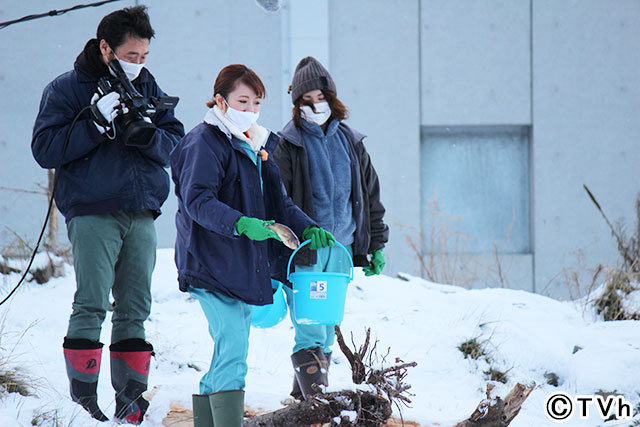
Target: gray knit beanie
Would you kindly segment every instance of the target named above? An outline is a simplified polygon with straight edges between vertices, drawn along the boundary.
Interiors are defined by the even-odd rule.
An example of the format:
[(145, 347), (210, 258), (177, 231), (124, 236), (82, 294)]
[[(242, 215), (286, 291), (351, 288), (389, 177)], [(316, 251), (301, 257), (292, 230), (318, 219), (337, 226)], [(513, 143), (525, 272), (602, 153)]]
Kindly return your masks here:
[(335, 84), (330, 74), (318, 60), (308, 55), (300, 61), (296, 67), (289, 91), (291, 94), (293, 104), (302, 95), (307, 92), (313, 90), (328, 90), (337, 95)]

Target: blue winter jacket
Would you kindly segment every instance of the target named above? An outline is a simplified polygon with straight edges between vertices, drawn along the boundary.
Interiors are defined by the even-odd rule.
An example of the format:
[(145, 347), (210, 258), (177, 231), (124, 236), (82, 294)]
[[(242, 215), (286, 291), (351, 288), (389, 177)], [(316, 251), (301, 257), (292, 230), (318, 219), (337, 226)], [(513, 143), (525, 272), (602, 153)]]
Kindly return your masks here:
[[(96, 46), (90, 41), (78, 58), (72, 70), (56, 78), (44, 90), (38, 115), (34, 127), (31, 148), (36, 161), (44, 168), (57, 168), (58, 181), (55, 196), (56, 205), (68, 222), (74, 216), (106, 213), (123, 210), (128, 211), (147, 209), (159, 215), (161, 206), (168, 196), (169, 178), (164, 168), (168, 166), (170, 151), (184, 134), (183, 124), (175, 118), (172, 110), (159, 111), (150, 118), (157, 128), (149, 147), (143, 149), (126, 146), (123, 141), (121, 129), (117, 129), (115, 140), (110, 140), (103, 134), (99, 133), (88, 111), (84, 112), (74, 126), (63, 159), (61, 156), (65, 138), (73, 120), (80, 110), (89, 105), (102, 72), (107, 73), (107, 68), (99, 69), (95, 64)], [(145, 68), (133, 83), (143, 96), (161, 96), (165, 95)], [(86, 58), (90, 53), (94, 67), (87, 66)]]
[[(261, 163), (261, 178), (255, 164), (238, 140), (232, 137), (218, 127), (208, 123), (200, 123), (180, 141), (171, 154), (171, 170), (178, 202), (176, 221), (177, 234), (175, 256), (181, 290), (186, 292), (188, 285), (218, 292), (252, 305), (263, 305), (272, 303), (271, 277), (283, 281), (286, 276), (287, 251), (285, 246), (277, 240), (254, 241), (245, 236), (234, 233), (236, 223), (241, 216), (253, 217), (265, 220), (271, 220), (288, 225), (299, 237), (307, 226), (317, 225), (287, 197), (279, 175), (278, 166), (269, 158)], [(280, 138), (271, 132), (265, 147), (268, 153), (275, 148)], [(261, 191), (260, 177), (263, 187)]]

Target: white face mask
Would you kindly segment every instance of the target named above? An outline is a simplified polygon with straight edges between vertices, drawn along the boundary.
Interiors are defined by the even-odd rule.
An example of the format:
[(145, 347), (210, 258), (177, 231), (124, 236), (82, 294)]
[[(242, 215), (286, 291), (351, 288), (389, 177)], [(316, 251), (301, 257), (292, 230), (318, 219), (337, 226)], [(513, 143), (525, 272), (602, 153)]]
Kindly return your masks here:
[(310, 122), (318, 123), (318, 125), (322, 125), (328, 120), (331, 115), (331, 110), (328, 102), (324, 101), (325, 102), (314, 103), (315, 113), (310, 106), (304, 105), (300, 107), (302, 118)]
[(226, 100), (224, 101), (227, 105), (227, 110), (224, 114), (225, 118), (228, 120), (242, 132), (246, 132), (259, 118), (259, 112), (257, 113), (252, 112), (248, 111), (241, 111), (230, 107)]
[(118, 59), (119, 62), (128, 78), (132, 81), (139, 76), (140, 73), (145, 64), (145, 63), (138, 64), (134, 63), (127, 62), (120, 59)]

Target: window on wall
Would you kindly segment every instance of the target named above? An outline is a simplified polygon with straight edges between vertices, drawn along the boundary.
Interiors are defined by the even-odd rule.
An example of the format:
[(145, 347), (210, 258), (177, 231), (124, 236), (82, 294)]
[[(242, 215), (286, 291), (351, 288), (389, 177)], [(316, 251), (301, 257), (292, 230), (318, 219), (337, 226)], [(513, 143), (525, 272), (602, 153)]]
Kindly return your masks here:
[(422, 199), (423, 249), (428, 252), (439, 253), (490, 253), (494, 251), (501, 253), (531, 253), (530, 216), (530, 171), (529, 164), (530, 128), (526, 126), (440, 126), (434, 127), (423, 127), (421, 150), (421, 195)]

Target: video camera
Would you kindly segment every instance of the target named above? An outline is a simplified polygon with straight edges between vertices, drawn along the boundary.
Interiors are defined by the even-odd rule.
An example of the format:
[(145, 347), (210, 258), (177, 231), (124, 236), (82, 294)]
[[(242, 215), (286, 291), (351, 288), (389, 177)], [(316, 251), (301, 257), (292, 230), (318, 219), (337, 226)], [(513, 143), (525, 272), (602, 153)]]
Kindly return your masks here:
[[(124, 140), (126, 145), (142, 148), (147, 147), (150, 143), (156, 130), (156, 126), (149, 119), (157, 110), (174, 109), (180, 98), (170, 96), (152, 97), (144, 98), (136, 89), (126, 75), (120, 64), (117, 60), (111, 60), (107, 65), (114, 76), (102, 76), (98, 82), (98, 92), (100, 97), (115, 90), (120, 96), (121, 103), (125, 107), (118, 114), (115, 121), (124, 130)], [(92, 109), (93, 115), (99, 125), (106, 127), (108, 124), (100, 114)]]

